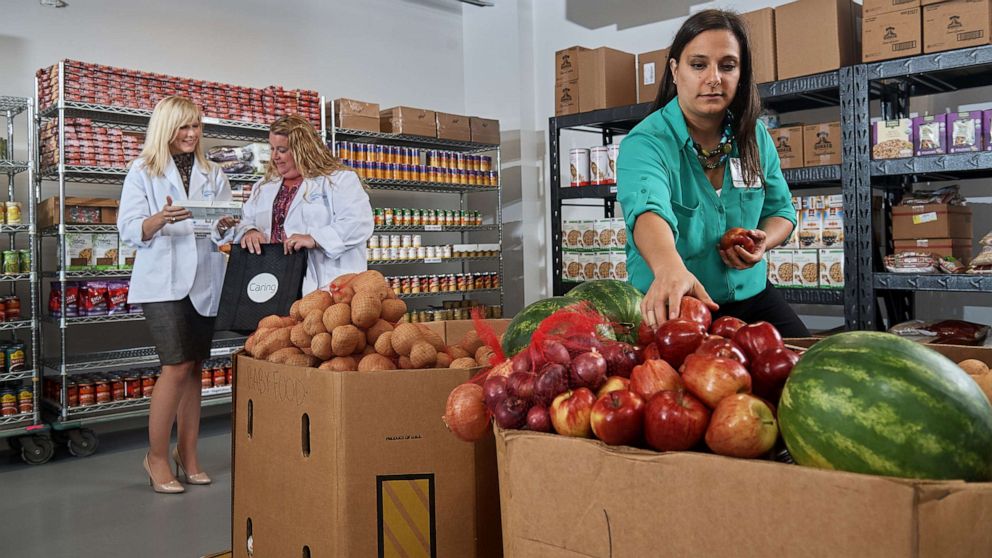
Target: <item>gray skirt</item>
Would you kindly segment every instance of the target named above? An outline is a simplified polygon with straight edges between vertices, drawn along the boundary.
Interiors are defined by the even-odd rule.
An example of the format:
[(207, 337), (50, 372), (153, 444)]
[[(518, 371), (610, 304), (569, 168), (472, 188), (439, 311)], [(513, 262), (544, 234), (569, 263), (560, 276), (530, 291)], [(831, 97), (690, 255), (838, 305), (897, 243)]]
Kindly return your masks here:
[(172, 365), (190, 361), (199, 361), (209, 359), (214, 331), (215, 318), (199, 315), (188, 296), (181, 300), (151, 303), (142, 303), (143, 312), (160, 360), (162, 365)]

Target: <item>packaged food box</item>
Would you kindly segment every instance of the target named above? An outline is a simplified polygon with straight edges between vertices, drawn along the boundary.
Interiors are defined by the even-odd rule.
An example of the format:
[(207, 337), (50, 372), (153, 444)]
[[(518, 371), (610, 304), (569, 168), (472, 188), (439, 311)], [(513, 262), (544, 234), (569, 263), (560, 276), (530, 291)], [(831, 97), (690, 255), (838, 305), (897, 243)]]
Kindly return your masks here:
[(626, 224), (623, 218), (612, 218), (612, 225), (614, 232), (613, 236), (614, 240), (614, 246), (617, 248), (624, 249), (627, 241), (627, 235)]
[(798, 283), (794, 260), (796, 250), (790, 249), (778, 249), (772, 251), (775, 270), (775, 278), (774, 283), (782, 287), (792, 287), (797, 285)]
[(843, 246), (844, 240), (844, 210), (841, 208), (832, 207), (824, 210), (824, 215), (821, 239), (822, 247), (829, 248), (833, 248)]
[(584, 252), (579, 255), (579, 262), (582, 266), (582, 281), (590, 281), (599, 279), (598, 274), (598, 254), (594, 252)]
[(825, 288), (842, 288), (844, 285), (844, 251), (841, 249), (821, 249), (819, 253), (820, 287)]
[(798, 280), (797, 286), (811, 288), (819, 287), (819, 279), (820, 273), (818, 255), (820, 250), (812, 249), (800, 249), (795, 252), (794, 259), (795, 270)]
[(803, 126), (804, 163), (805, 167), (840, 164), (842, 159), (841, 130), (840, 121)]
[(939, 114), (913, 118), (913, 130), (914, 152), (916, 156), (925, 155), (943, 154), (947, 153), (947, 131), (945, 114)]
[(66, 250), (66, 269), (71, 271), (86, 270), (91, 269), (95, 263), (94, 252), (94, 239), (92, 233), (67, 233), (65, 236)]
[(582, 234), (579, 221), (562, 221), (562, 240), (564, 248), (573, 249), (582, 248)]
[(843, 208), (843, 194), (837, 194), (825, 196), (826, 200), (826, 208)]
[(610, 257), (614, 271), (615, 279), (625, 281), (628, 279), (626, 260), (626, 253), (623, 251), (610, 251)]
[(595, 254), (597, 265), (597, 279), (615, 279), (614, 266), (611, 259), (609, 251), (600, 251)]
[(913, 121), (907, 118), (888, 121), (877, 121), (872, 126), (872, 159), (887, 159), (912, 157), (914, 148)]
[(776, 128), (768, 131), (772, 138), (780, 159), (782, 169), (800, 168), (804, 166), (804, 149), (803, 126), (801, 125)]
[(129, 245), (119, 239), (118, 244), (118, 260), (117, 267), (123, 269), (128, 269), (133, 267), (137, 252), (137, 248)]
[(945, 204), (907, 205), (895, 206), (892, 211), (892, 237), (896, 240), (913, 240), (921, 238), (953, 238), (970, 239), (972, 235), (972, 207), (966, 206)]
[(799, 230), (799, 247), (805, 249), (822, 247), (823, 214), (823, 210), (817, 209), (807, 209), (802, 212)]
[(580, 261), (580, 252), (565, 251), (562, 255), (563, 260), (562, 265), (563, 280), (571, 282), (581, 282), (583, 279), (583, 273), (582, 264)]
[(581, 234), (581, 247), (585, 249), (593, 249), (598, 247), (598, 237), (595, 225), (596, 221), (592, 220), (584, 220), (579, 222), (579, 230)]
[(103, 233), (99, 234), (93, 234), (93, 249), (94, 259), (93, 264), (95, 269), (104, 270), (117, 268), (119, 261), (119, 242), (118, 235), (113, 233)]
[(595, 221), (594, 225), (597, 237), (597, 247), (605, 249), (612, 248), (615, 244), (615, 233), (613, 226), (612, 219), (599, 219)]
[(953, 113), (947, 116), (947, 147), (949, 153), (974, 152), (983, 150), (983, 132), (982, 111), (970, 111), (968, 112)]

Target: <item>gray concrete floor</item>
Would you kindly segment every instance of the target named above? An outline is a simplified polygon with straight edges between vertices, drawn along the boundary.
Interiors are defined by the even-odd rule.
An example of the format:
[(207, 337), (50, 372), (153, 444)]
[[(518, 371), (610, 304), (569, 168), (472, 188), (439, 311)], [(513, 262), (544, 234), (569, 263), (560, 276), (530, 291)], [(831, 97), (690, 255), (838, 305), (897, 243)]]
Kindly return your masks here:
[(148, 443), (144, 428), (98, 434), (100, 446), (94, 455), (86, 458), (73, 457), (61, 447), (51, 462), (38, 466), (28, 466), (11, 452), (0, 453), (0, 556), (13, 558), (92, 557), (194, 558), (230, 549), (231, 493), (231, 449), (230, 416), (222, 415), (202, 419), (200, 446), (201, 462), (214, 481), (210, 486), (188, 486), (184, 495), (158, 495), (151, 490), (141, 464)]

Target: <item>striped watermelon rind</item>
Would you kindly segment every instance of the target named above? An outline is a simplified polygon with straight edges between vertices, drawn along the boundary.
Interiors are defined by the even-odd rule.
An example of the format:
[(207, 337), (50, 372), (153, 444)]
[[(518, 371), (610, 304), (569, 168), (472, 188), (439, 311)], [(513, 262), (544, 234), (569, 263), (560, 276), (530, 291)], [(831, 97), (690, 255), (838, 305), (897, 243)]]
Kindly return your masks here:
[(785, 386), (779, 406), (780, 429), (789, 452), (799, 465), (877, 475), (923, 479), (960, 479), (968, 481), (992, 481), (992, 406), (974, 381), (951, 360), (925, 346), (887, 333), (869, 332), (849, 332), (832, 336), (817, 343), (800, 358)]
[(588, 301), (595, 309), (614, 324), (614, 329), (618, 340), (636, 345), (638, 341), (638, 330), (642, 322), (641, 308), (642, 294), (628, 282), (616, 280), (596, 280), (582, 283), (571, 290), (565, 297)]
[(534, 302), (526, 307), (514, 317), (508, 325), (503, 337), (502, 346), (505, 356), (510, 357), (516, 354), (528, 346), (532, 335), (542, 321), (556, 311), (577, 304), (577, 300), (564, 297), (552, 297)]

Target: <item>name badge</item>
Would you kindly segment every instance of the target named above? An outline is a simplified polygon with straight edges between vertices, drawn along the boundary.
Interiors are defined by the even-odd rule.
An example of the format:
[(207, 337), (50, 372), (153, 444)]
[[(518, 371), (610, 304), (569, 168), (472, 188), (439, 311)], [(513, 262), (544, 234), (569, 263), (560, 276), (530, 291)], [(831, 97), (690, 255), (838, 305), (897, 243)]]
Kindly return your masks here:
[(750, 184), (745, 183), (742, 170), (741, 161), (739, 158), (730, 158), (729, 161), (732, 177), (733, 186), (736, 188), (761, 188), (760, 178), (756, 175)]
[(194, 219), (191, 219), (194, 229), (195, 238), (210, 238), (215, 221)]

